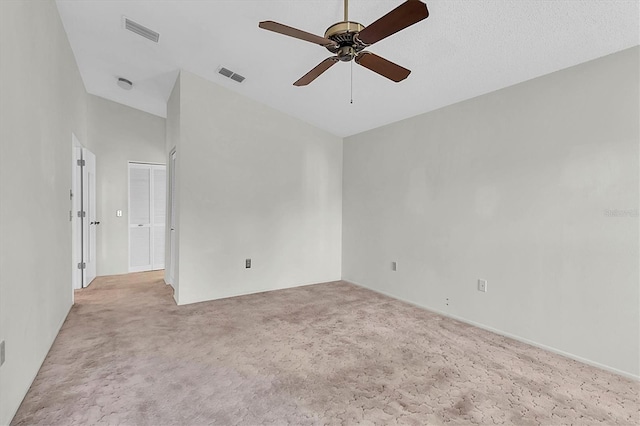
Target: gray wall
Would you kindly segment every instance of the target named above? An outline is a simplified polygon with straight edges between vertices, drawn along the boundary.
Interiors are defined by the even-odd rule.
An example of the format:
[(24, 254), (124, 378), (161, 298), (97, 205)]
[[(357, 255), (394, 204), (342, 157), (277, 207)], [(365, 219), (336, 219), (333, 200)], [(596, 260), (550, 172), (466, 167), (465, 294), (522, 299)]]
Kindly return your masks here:
[[(173, 264), (174, 274), (173, 281), (169, 276), (172, 259), (171, 260), (170, 220), (172, 197), (175, 197), (174, 205), (179, 205), (180, 201), (180, 195), (177, 190), (179, 186), (178, 181), (180, 156), (176, 156), (176, 171), (172, 172), (176, 174), (176, 185), (175, 192), (172, 196), (170, 190), (171, 181), (170, 156), (173, 150), (179, 149), (181, 112), (180, 109), (180, 77), (178, 75), (167, 104), (166, 135), (165, 151), (167, 168), (167, 219), (167, 223), (165, 237), (165, 282), (171, 284), (174, 290), (174, 298), (178, 303), (179, 297), (179, 263)], [(175, 232), (176, 243), (174, 244), (176, 253), (175, 258), (179, 260), (179, 229), (177, 226)], [(176, 223), (179, 223), (179, 209), (175, 209)]]
[(86, 142), (86, 93), (54, 1), (4, 1), (0, 2), (0, 305), (0, 340), (6, 341), (6, 362), (0, 369), (0, 424), (8, 424), (20, 404), (48, 351), (72, 304), (71, 267), (71, 223), (69, 219), (72, 160), (72, 131), (81, 142)]
[[(86, 145), (96, 156), (96, 165), (97, 219), (101, 222), (97, 229), (97, 276), (128, 273), (128, 161), (165, 163), (165, 119), (92, 95), (88, 95), (88, 140)], [(123, 210), (123, 217), (116, 217), (116, 210)]]
[[(188, 72), (180, 74), (180, 122), (178, 150), (179, 236), (179, 303), (181, 304), (294, 286), (341, 279), (342, 140), (308, 124), (248, 99)], [(245, 269), (245, 258), (252, 258), (252, 269)]]
[[(632, 376), (639, 376), (639, 230), (637, 212), (639, 204), (639, 51), (637, 47), (433, 112), (344, 139), (343, 278), (428, 308), (445, 313)], [(478, 278), (488, 279), (488, 293), (475, 290)], [(606, 211), (618, 209), (623, 217), (610, 217)], [(398, 272), (391, 272), (391, 261), (398, 261)]]

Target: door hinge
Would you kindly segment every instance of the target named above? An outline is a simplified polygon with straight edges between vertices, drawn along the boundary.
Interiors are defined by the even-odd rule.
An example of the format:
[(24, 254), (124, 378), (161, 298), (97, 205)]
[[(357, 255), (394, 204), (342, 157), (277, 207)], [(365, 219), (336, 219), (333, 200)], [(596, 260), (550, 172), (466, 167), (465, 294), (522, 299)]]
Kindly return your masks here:
[(85, 269), (86, 267), (86, 263), (84, 262), (80, 262), (82, 263), (78, 263), (77, 268), (80, 269)]
[(86, 212), (84, 211), (78, 211), (77, 214), (77, 216), (81, 218), (86, 216)]
[(78, 159), (77, 161), (77, 165), (82, 167), (83, 166), (87, 165), (86, 164), (85, 160), (81, 159)]

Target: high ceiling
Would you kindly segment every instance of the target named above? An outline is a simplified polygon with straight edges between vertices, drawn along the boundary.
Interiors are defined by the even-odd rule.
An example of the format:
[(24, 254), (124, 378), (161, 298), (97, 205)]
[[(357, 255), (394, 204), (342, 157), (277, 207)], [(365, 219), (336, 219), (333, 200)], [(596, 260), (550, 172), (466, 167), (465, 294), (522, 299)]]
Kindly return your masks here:
[[(260, 29), (257, 22), (271, 19), (321, 36), (330, 24), (343, 20), (342, 0), (227, 0), (58, 0), (57, 5), (86, 87), (89, 93), (161, 116), (166, 116), (166, 103), (179, 69), (184, 69), (250, 98), (340, 136), (347, 136), (426, 112), (640, 44), (640, 1), (630, 0), (426, 0), (430, 13), (429, 18), (372, 46), (367, 49), (413, 71), (402, 83), (394, 83), (358, 65), (353, 64), (353, 104), (350, 103), (351, 63), (338, 63), (307, 87), (295, 87), (291, 84), (331, 54), (322, 47)], [(400, 4), (402, 0), (350, 0), (349, 18), (366, 26)], [(122, 28), (124, 16), (160, 33), (159, 44), (154, 43)], [(241, 85), (217, 73), (221, 65), (246, 77)], [(116, 77), (124, 77), (134, 82), (134, 89), (127, 92), (116, 85)]]

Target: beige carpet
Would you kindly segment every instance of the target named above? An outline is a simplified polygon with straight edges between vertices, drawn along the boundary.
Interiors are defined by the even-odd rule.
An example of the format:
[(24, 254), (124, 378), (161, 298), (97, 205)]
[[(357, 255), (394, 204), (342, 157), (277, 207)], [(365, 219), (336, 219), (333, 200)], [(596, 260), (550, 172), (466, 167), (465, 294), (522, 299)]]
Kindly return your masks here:
[(90, 288), (76, 292), (76, 302), (14, 420), (15, 425), (112, 424), (184, 425), (283, 424), (518, 424), (639, 424), (639, 382), (635, 382), (420, 309), (343, 282), (335, 282), (178, 307), (173, 303), (170, 287), (164, 285), (160, 273), (141, 273), (97, 279)]

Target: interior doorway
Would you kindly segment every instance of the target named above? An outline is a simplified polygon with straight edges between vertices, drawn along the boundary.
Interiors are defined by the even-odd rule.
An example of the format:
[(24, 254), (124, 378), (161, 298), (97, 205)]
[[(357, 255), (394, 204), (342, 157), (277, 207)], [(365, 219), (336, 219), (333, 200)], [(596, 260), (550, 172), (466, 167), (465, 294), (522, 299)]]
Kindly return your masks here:
[(72, 168), (72, 188), (70, 194), (72, 206), (70, 213), (70, 219), (72, 223), (72, 248), (73, 252), (72, 277), (72, 288), (77, 289), (87, 287), (95, 279), (97, 270), (96, 261), (96, 228), (99, 224), (96, 214), (96, 157), (92, 152), (81, 146), (74, 134), (72, 140), (73, 163)]
[(176, 205), (177, 201), (176, 186), (176, 151), (174, 150), (170, 154), (169, 175), (170, 182), (169, 185), (169, 201), (168, 205), (169, 209), (169, 245), (168, 268), (167, 283), (171, 285), (175, 288), (175, 275), (177, 259), (176, 246)]
[(166, 198), (166, 165), (129, 162), (129, 272), (137, 272), (164, 269), (165, 236)]

